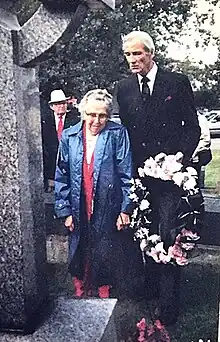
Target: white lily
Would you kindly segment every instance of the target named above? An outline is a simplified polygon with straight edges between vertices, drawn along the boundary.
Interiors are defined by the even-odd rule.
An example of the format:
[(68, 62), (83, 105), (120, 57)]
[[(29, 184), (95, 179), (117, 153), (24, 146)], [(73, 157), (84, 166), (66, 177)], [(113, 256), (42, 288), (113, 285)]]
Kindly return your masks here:
[(176, 161), (181, 163), (183, 159), (183, 155), (184, 156), (182, 152), (178, 151), (180, 152), (177, 152), (175, 156), (176, 160)]
[(129, 198), (134, 202), (138, 202), (138, 196), (134, 193), (133, 193), (129, 195)]
[(136, 218), (138, 214), (138, 208), (135, 208), (132, 215), (133, 218)]
[(166, 251), (165, 251), (163, 246), (164, 244), (163, 240), (162, 242), (157, 243), (155, 247), (156, 251), (158, 252), (162, 252), (162, 253), (166, 254)]
[(187, 181), (186, 180), (183, 184), (183, 189), (187, 191), (194, 190), (195, 190), (196, 186), (197, 188), (197, 183), (195, 178), (191, 176), (190, 176)]
[(198, 175), (197, 171), (192, 167), (187, 167), (186, 170), (189, 174), (190, 176), (194, 176), (197, 177)]
[(155, 159), (156, 163), (160, 163), (160, 162), (164, 161), (164, 160), (166, 156), (166, 154), (162, 152), (160, 153), (157, 155), (156, 155), (154, 159)]
[(155, 244), (160, 241), (160, 236), (156, 234), (151, 234), (153, 235), (150, 235), (148, 240)]
[(143, 210), (141, 211), (148, 209), (150, 206), (150, 204), (148, 200), (147, 199), (143, 199), (140, 204), (140, 208), (139, 206), (140, 210)]
[(145, 173), (143, 168), (139, 167), (138, 169), (138, 173), (140, 177), (145, 177)]
[(140, 245), (140, 246), (141, 251), (144, 251), (146, 249), (147, 245), (147, 240), (146, 239), (142, 239)]
[(181, 187), (184, 181), (185, 177), (184, 173), (180, 172), (175, 172), (177, 173), (174, 173), (172, 181), (173, 179), (174, 183), (180, 187)]

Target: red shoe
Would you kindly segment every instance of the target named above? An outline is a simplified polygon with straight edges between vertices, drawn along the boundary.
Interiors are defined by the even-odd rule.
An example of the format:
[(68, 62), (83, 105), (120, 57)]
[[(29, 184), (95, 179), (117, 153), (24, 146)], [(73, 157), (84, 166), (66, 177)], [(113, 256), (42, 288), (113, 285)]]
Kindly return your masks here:
[(73, 280), (72, 281), (74, 286), (75, 292), (75, 296), (78, 297), (82, 297), (84, 294), (84, 286), (83, 281), (78, 279), (77, 277), (73, 277)]
[(100, 298), (109, 298), (110, 286), (108, 285), (104, 285), (98, 288), (99, 299)]

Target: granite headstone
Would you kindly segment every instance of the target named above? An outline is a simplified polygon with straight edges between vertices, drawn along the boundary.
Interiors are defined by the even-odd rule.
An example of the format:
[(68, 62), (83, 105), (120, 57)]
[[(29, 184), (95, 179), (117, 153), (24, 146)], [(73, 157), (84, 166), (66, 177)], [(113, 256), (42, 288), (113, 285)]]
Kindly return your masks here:
[(115, 299), (90, 299), (80, 300), (61, 297), (54, 303), (54, 307), (51, 315), (32, 335), (20, 336), (12, 334), (0, 334), (0, 338), (1, 342), (46, 342), (44, 341), (53, 342), (117, 342), (117, 336), (116, 327), (114, 321), (114, 310), (117, 300)]
[(46, 249), (42, 165), (42, 155), (39, 92), (37, 64), (43, 59), (47, 57), (47, 53), (59, 39), (67, 40), (69, 34), (73, 35), (86, 16), (88, 8), (85, 2), (77, 7), (74, 13), (52, 13), (41, 5), (32, 17), (21, 27), (18, 22), (15, 14), (11, 13), (6, 1), (4, 5), (0, 4), (0, 40), (1, 44), (0, 65), (0, 121), (0, 191), (1, 195), (0, 212), (0, 330), (12, 330), (26, 332), (32, 330), (41, 316), (48, 299), (48, 292), (46, 268)]

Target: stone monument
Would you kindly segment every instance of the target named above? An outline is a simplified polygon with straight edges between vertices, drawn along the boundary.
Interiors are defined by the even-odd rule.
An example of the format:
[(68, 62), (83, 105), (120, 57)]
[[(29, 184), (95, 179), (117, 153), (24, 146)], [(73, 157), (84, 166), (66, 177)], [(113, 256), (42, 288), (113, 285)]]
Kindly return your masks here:
[[(48, 300), (48, 292), (46, 268), (46, 254), (43, 185), (42, 164), (42, 155), (38, 77), (37, 64), (43, 59), (47, 57), (47, 53), (59, 39), (64, 40), (74, 34), (85, 18), (92, 1), (71, 1), (75, 4), (74, 11), (66, 13), (50, 11), (49, 7), (41, 4), (32, 17), (21, 27), (13, 10), (14, 0), (9, 0), (0, 5), (0, 40), (1, 44), (0, 65), (0, 115), (1, 119), (0, 132), (0, 191), (1, 195), (0, 212), (0, 330), (25, 332), (32, 331), (38, 322), (36, 318), (41, 317)], [(113, 8), (114, 1), (102, 0), (93, 3), (104, 3)]]

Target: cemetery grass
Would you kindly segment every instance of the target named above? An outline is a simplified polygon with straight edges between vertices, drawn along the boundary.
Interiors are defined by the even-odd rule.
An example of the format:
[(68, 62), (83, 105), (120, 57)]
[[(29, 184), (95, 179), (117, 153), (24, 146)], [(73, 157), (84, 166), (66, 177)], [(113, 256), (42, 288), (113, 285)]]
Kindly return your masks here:
[(220, 164), (220, 150), (213, 150), (212, 153), (212, 161), (206, 166), (205, 171), (205, 186), (207, 187), (216, 188), (217, 183), (220, 182), (220, 174), (219, 170)]

